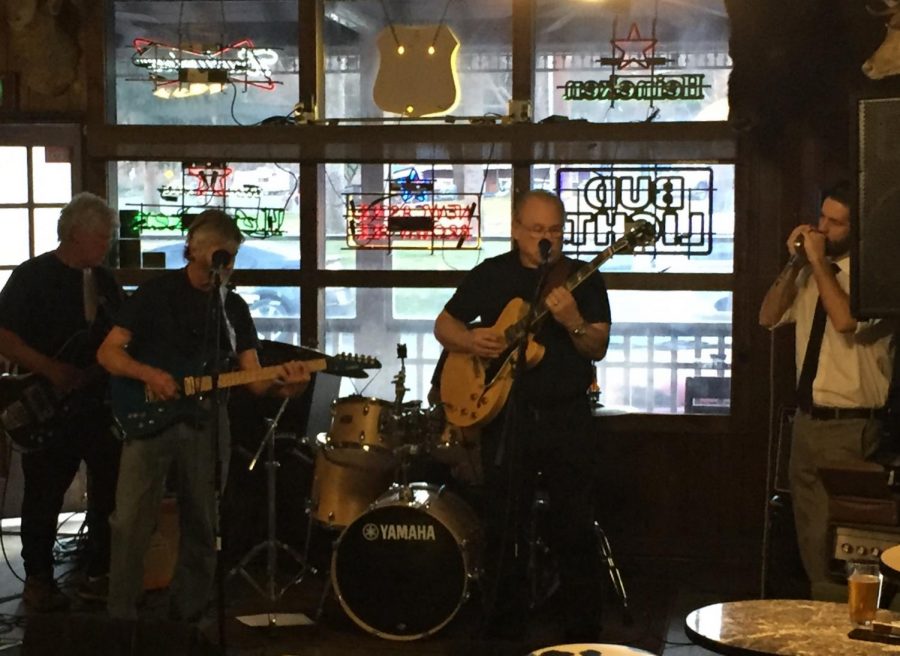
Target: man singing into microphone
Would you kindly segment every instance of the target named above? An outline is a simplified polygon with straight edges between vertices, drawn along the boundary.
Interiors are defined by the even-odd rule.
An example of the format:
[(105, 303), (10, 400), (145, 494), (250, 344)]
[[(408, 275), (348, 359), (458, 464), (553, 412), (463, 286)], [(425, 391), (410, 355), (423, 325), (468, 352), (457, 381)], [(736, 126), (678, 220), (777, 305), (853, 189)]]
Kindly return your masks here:
[(794, 419), (789, 474), (798, 544), (814, 600), (846, 600), (846, 588), (829, 580), (828, 565), (833, 548), (828, 536), (828, 499), (817, 468), (831, 460), (864, 460), (876, 451), (882, 429), (880, 412), (886, 402), (892, 374), (892, 326), (881, 320), (858, 321), (851, 313), (849, 304), (851, 224), (849, 185), (843, 182), (824, 192), (817, 226), (803, 224), (793, 229), (786, 243), (791, 259), (765, 295), (759, 314), (760, 325), (771, 329), (789, 323), (795, 323), (797, 386), (797, 412)]
[[(237, 294), (217, 285), (226, 283), (243, 237), (231, 216), (220, 210), (207, 210), (198, 215), (188, 230), (185, 268), (166, 273), (142, 285), (126, 303), (98, 353), (98, 361), (114, 376), (139, 380), (157, 399), (172, 400), (181, 396), (177, 376), (208, 374), (215, 366), (217, 371), (259, 369), (257, 334), (246, 303)], [(215, 574), (217, 513), (215, 481), (216, 443), (223, 464), (228, 462), (228, 419), (225, 400), (219, 405), (219, 435), (213, 435), (212, 399), (204, 397), (196, 400), (195, 412), (185, 421), (180, 416), (157, 433), (142, 439), (124, 438), (115, 511), (111, 519), (112, 547), (108, 609), (113, 617), (134, 618), (143, 580), (143, 559), (156, 523), (167, 473), (174, 471), (181, 531), (177, 566), (170, 593), (170, 618), (196, 622), (207, 606)], [(310, 377), (302, 363), (284, 364), (279, 383), (259, 382), (249, 386), (256, 394), (296, 395), (305, 389)], [(224, 310), (218, 341), (215, 334), (216, 295), (221, 293)]]
[(595, 642), (600, 628), (599, 564), (593, 531), (593, 485), (596, 445), (587, 390), (592, 381), (593, 363), (605, 356), (609, 339), (610, 313), (605, 284), (597, 271), (571, 293), (561, 285), (579, 263), (561, 256), (564, 208), (558, 197), (546, 191), (534, 190), (525, 193), (516, 205), (512, 227), (513, 251), (487, 260), (472, 269), (436, 320), (435, 336), (448, 351), (472, 354), (484, 359), (497, 358), (507, 348), (501, 333), (488, 327), (470, 327), (477, 318), (483, 326), (493, 326), (509, 301), (519, 298), (532, 303), (543, 280), (538, 308), (550, 311), (534, 338), (547, 349), (539, 364), (519, 374), (503, 412), (483, 429), (481, 447), (484, 476), (484, 511), (487, 540), (485, 559), (486, 632), (496, 637), (524, 637), (529, 603), (526, 570), (529, 551), (526, 534), (537, 484), (548, 492), (550, 506), (546, 514), (551, 549), (560, 567), (559, 609), (567, 642)]

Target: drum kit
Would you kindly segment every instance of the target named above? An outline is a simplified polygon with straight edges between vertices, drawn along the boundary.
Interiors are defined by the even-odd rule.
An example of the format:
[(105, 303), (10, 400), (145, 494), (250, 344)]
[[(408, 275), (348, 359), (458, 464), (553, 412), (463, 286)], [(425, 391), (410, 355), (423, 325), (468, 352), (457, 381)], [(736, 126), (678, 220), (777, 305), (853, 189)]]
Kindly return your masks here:
[(470, 595), (472, 584), (479, 574), (482, 531), (475, 513), (459, 495), (436, 482), (411, 482), (423, 460), (448, 466), (454, 477), (464, 483), (478, 483), (480, 468), (478, 443), (473, 434), (447, 425), (440, 408), (423, 408), (420, 401), (405, 402), (405, 345), (398, 345), (401, 368), (394, 380), (395, 400), (389, 401), (356, 395), (339, 398), (332, 403), (330, 430), (317, 436), (312, 445), (313, 476), (307, 508), (308, 524), (304, 554), (300, 558), (270, 535), (269, 551), (285, 549), (301, 564), (301, 571), (282, 591), (267, 595), (271, 601), (313, 569), (309, 564), (311, 534), (325, 532), (331, 539), (330, 573), (318, 609), (319, 617), (332, 590), (346, 614), (363, 629), (385, 639), (413, 640), (433, 634), (450, 622)]

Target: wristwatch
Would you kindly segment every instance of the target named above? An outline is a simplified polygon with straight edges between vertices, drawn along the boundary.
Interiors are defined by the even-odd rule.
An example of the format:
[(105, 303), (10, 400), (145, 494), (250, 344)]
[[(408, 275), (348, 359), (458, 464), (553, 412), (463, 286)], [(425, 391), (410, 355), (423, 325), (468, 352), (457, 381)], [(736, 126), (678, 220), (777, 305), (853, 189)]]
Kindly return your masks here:
[(577, 326), (570, 330), (570, 333), (575, 336), (581, 336), (586, 334), (586, 330), (587, 324), (583, 319)]

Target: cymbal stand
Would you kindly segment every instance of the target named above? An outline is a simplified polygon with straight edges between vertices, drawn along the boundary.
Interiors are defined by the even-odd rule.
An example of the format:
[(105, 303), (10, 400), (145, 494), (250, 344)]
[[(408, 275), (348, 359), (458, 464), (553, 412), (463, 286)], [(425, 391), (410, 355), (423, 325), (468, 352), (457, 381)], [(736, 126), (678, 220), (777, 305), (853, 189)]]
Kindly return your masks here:
[(407, 349), (406, 344), (397, 344), (397, 356), (400, 360), (400, 371), (392, 380), (395, 390), (394, 413), (398, 419), (402, 413), (403, 400), (405, 393), (409, 389), (405, 387), (406, 372), (405, 371), (405, 360), (407, 356)]
[[(287, 589), (301, 581), (307, 573), (316, 574), (316, 569), (302, 556), (291, 547), (277, 539), (276, 496), (277, 492), (276, 475), (280, 464), (275, 458), (275, 431), (289, 399), (285, 397), (274, 419), (268, 420), (269, 428), (247, 469), (253, 471), (264, 447), (266, 448), (267, 510), (267, 539), (254, 546), (228, 574), (229, 578), (239, 573), (262, 597), (271, 603), (278, 601)], [(280, 550), (290, 555), (301, 566), (299, 571), (284, 587), (279, 587), (276, 580), (277, 568), (277, 557)], [(266, 576), (265, 587), (261, 586), (245, 568), (261, 553), (266, 553)]]

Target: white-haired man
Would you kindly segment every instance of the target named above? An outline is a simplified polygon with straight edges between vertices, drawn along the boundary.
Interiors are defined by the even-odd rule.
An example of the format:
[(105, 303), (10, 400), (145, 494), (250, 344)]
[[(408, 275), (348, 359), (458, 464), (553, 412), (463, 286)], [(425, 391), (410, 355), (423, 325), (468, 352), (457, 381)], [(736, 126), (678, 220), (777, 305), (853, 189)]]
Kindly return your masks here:
[(109, 429), (112, 423), (106, 404), (106, 377), (95, 362), (96, 349), (111, 324), (111, 315), (121, 303), (121, 291), (110, 271), (102, 266), (118, 224), (117, 213), (98, 196), (87, 192), (78, 194), (62, 209), (57, 225), (59, 247), (22, 263), (14, 270), (0, 295), (0, 353), (23, 371), (31, 372), (47, 380), (66, 402), (67, 415), (54, 421), (55, 435), (43, 449), (23, 453), (24, 490), (21, 513), (22, 553), (26, 575), (23, 599), (30, 611), (53, 611), (65, 608), (69, 600), (57, 587), (53, 574), (53, 554), (57, 525), (65, 493), (84, 459), (88, 469), (88, 525), (86, 577), (78, 592), (87, 599), (102, 600), (109, 563), (109, 533), (108, 518), (113, 509), (120, 445)]

